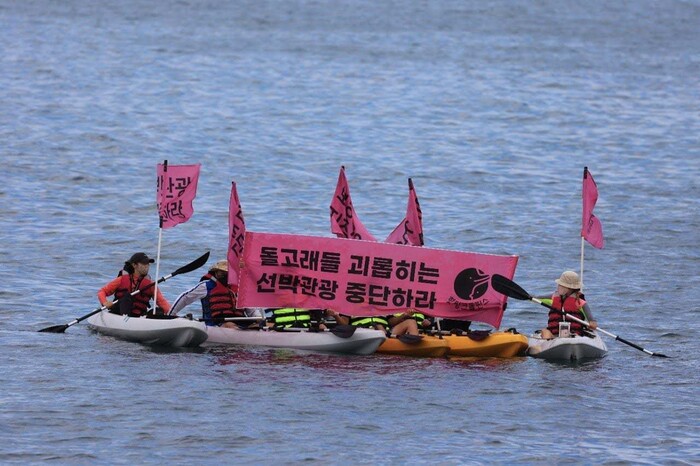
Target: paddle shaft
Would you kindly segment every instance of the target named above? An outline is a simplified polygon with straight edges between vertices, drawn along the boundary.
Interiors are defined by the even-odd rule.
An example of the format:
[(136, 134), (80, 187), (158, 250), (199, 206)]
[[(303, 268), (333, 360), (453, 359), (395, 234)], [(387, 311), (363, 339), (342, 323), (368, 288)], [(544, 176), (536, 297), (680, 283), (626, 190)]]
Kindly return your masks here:
[(263, 329), (264, 331), (285, 332), (308, 332), (312, 333), (323, 332), (329, 332), (335, 334), (334, 329), (323, 329), (313, 330), (309, 328), (288, 327), (290, 328), (281, 328), (277, 329), (273, 328), (269, 328)]
[(312, 333), (320, 331), (321, 332), (328, 332), (340, 338), (349, 338), (353, 336), (357, 328), (356, 326), (350, 325), (337, 325), (335, 326), (324, 330), (319, 329), (313, 330), (309, 328), (305, 328), (291, 327), (276, 329), (273, 328), (272, 331), (279, 331), (286, 332), (284, 331), (301, 332), (310, 332)]
[[(323, 330), (331, 333), (341, 338), (350, 338), (355, 333), (356, 327), (351, 325), (345, 325), (339, 324), (329, 329)], [(228, 318), (220, 318), (210, 319), (216, 322), (221, 322), (254, 321), (266, 320), (266, 317), (232, 317)], [(288, 328), (278, 329), (284, 331), (294, 331), (301, 332), (310, 330), (307, 328), (297, 328), (292, 327)], [(199, 318), (198, 321), (202, 322), (206, 321), (206, 319)]]
[[(230, 317), (228, 318), (215, 318), (209, 319), (216, 322), (226, 322), (247, 321), (254, 321), (265, 320), (265, 317)], [(199, 318), (198, 321), (203, 322), (207, 320), (207, 319)]]
[[(139, 294), (139, 293), (148, 289), (157, 283), (161, 283), (177, 275), (189, 272), (198, 268), (205, 264), (209, 257), (210, 252), (207, 252), (195, 260), (171, 273), (171, 274), (162, 277), (155, 282), (151, 283), (142, 289), (138, 289), (129, 294), (132, 296)], [(39, 332), (62, 333), (68, 328), (94, 315), (107, 309), (105, 305), (83, 316), (77, 318), (66, 324), (49, 327), (39, 330)], [(112, 305), (116, 304), (120, 300), (114, 300)]]
[(216, 318), (206, 319), (200, 318), (196, 320), (200, 321), (210, 320), (218, 322), (228, 322), (245, 321), (249, 321), (266, 320), (266, 317), (258, 316), (253, 316), (249, 317), (236, 317)]
[[(244, 317), (239, 317), (213, 318), (210, 320), (227, 322), (230, 321), (234, 322), (237, 321), (247, 321), (262, 320), (266, 320), (268, 317), (258, 316), (248, 316)], [(329, 324), (327, 323), (333, 324), (337, 324), (334, 318), (333, 319), (325, 320), (321, 323)], [(200, 318), (199, 321), (206, 321)], [(315, 322), (318, 323), (320, 322)]]

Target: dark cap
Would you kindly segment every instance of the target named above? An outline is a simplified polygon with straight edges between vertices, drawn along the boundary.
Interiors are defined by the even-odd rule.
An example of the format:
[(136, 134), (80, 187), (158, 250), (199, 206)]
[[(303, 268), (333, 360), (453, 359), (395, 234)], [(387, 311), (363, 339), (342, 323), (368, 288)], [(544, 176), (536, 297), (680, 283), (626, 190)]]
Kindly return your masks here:
[(154, 263), (155, 261), (154, 259), (150, 258), (143, 252), (136, 252), (138, 253), (133, 254), (129, 260), (130, 263)]

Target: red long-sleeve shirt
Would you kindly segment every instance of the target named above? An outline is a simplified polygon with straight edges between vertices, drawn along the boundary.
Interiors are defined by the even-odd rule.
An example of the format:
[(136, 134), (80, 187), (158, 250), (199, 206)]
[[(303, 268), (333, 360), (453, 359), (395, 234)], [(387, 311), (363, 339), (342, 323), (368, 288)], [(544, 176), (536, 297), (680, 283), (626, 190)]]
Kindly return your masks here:
[[(97, 294), (98, 299), (101, 305), (104, 305), (105, 301), (106, 301), (108, 296), (113, 296), (119, 286), (121, 282), (121, 277), (118, 277), (108, 283), (99, 290)], [(156, 302), (158, 306), (162, 308), (166, 314), (170, 312), (170, 304), (161, 293), (160, 289), (158, 289)]]

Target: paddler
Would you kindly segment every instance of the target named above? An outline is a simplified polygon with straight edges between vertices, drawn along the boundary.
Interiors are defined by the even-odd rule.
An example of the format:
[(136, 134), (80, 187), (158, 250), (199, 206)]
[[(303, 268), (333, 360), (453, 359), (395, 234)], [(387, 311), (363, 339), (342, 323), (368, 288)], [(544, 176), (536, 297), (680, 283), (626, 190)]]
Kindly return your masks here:
[[(154, 283), (148, 275), (149, 268), (154, 259), (150, 258), (143, 252), (137, 252), (126, 262), (116, 278), (104, 286), (98, 291), (97, 296), (101, 305), (108, 308), (113, 313), (135, 316), (146, 315), (154, 292)], [(170, 305), (158, 288), (157, 307), (166, 313), (170, 310)], [(118, 305), (113, 309), (113, 301), (106, 298), (113, 295)], [(134, 296), (129, 295), (138, 289), (143, 290)]]
[(554, 294), (543, 298), (551, 301), (551, 307), (557, 309), (549, 311), (547, 327), (541, 330), (541, 336), (545, 339), (551, 339), (559, 335), (559, 323), (565, 322), (570, 324), (570, 334), (585, 335), (585, 326), (578, 322), (564, 319), (562, 311), (587, 322), (589, 328), (595, 330), (597, 327), (597, 323), (593, 318), (592, 312), (581, 291), (582, 285), (581, 281), (577, 273), (573, 271), (566, 271), (561, 274), (560, 278), (556, 279), (557, 288)]

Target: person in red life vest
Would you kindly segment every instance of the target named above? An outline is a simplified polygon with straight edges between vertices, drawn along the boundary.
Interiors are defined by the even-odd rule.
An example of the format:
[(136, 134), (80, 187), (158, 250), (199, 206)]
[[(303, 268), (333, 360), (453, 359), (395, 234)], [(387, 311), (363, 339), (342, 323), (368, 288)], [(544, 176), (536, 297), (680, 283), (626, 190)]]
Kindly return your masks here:
[[(126, 262), (116, 278), (108, 283), (98, 291), (97, 296), (101, 305), (108, 308), (111, 312), (133, 316), (141, 316), (146, 315), (155, 289), (154, 283), (148, 275), (150, 264), (155, 261), (142, 252), (137, 252)], [(158, 308), (167, 313), (170, 309), (170, 305), (158, 288), (158, 294), (156, 302)], [(118, 305), (113, 306), (114, 302), (106, 298), (113, 295)], [(137, 290), (142, 290), (133, 296), (130, 294)]]
[(557, 287), (556, 292), (550, 297), (543, 298), (543, 301), (556, 309), (549, 312), (548, 317), (548, 326), (540, 331), (542, 338), (549, 339), (559, 336), (559, 322), (570, 322), (570, 334), (585, 335), (586, 326), (571, 320), (566, 320), (562, 317), (564, 312), (587, 322), (590, 329), (597, 329), (597, 323), (593, 318), (591, 310), (580, 291), (582, 287), (580, 279), (577, 273), (572, 271), (566, 271), (561, 274), (560, 279), (555, 280)]
[(175, 315), (184, 308), (197, 300), (201, 301), (203, 316), (206, 325), (233, 328), (245, 327), (249, 322), (239, 325), (231, 321), (225, 321), (226, 318), (238, 318), (247, 316), (244, 310), (236, 308), (237, 296), (228, 284), (228, 260), (222, 260), (213, 265), (197, 285), (179, 295), (174, 302), (170, 312), (171, 315)]

